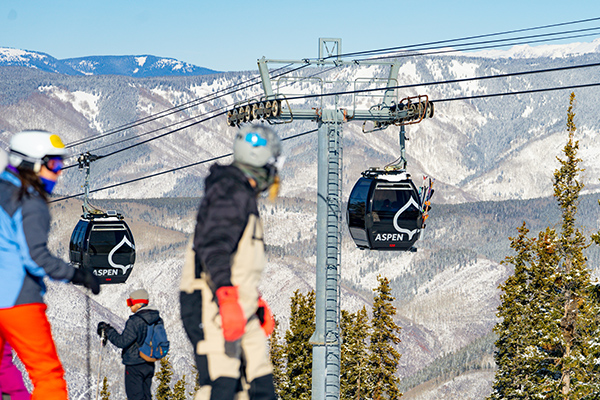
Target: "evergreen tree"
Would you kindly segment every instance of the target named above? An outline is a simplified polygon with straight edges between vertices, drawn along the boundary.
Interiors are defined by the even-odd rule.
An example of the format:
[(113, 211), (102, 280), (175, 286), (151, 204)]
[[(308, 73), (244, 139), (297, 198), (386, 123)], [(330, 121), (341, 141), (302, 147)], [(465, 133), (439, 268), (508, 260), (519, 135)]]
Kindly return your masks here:
[(560, 233), (548, 228), (539, 234), (536, 240), (528, 239), (525, 224), (519, 231), (519, 237), (511, 240), (511, 246), (518, 255), (506, 259), (515, 269), (513, 274), (501, 287), (503, 293), (498, 315), (501, 319), (495, 329), (499, 336), (497, 343), (496, 361), (498, 366), (491, 399), (536, 398), (563, 400), (588, 398), (599, 393), (599, 379), (596, 361), (600, 352), (599, 345), (595, 339), (599, 333), (598, 328), (599, 302), (593, 297), (590, 273), (583, 252), (587, 245), (583, 234), (575, 227), (578, 197), (583, 185), (577, 178), (580, 171), (579, 164), (581, 160), (577, 158), (578, 142), (574, 140), (575, 128), (573, 108), (575, 97), (572, 93), (567, 118), (568, 141), (564, 149), (564, 159), (559, 158), (560, 168), (554, 173), (554, 193), (563, 214)]
[(110, 392), (108, 389), (107, 377), (105, 376), (103, 380), (102, 390), (100, 392), (100, 399), (103, 400), (110, 400)]
[(279, 330), (279, 322), (275, 317), (275, 327), (273, 332), (269, 338), (269, 354), (271, 363), (273, 367), (273, 377), (276, 393), (279, 395), (289, 389), (289, 384), (288, 377), (286, 373), (286, 356), (284, 346), (280, 341)]
[(361, 400), (366, 395), (367, 378), (370, 374), (368, 368), (368, 362), (367, 341), (369, 334), (369, 326), (367, 312), (365, 307), (354, 313), (350, 313), (342, 309), (341, 320), (341, 332), (342, 338), (340, 372), (340, 399), (354, 400)]
[(185, 387), (186, 383), (185, 379), (185, 375), (183, 375), (181, 379), (177, 381), (173, 388), (172, 400), (186, 400), (186, 394)]
[(556, 360), (560, 355), (560, 330), (556, 321), (560, 320), (561, 314), (558, 294), (561, 290), (560, 284), (561, 280), (558, 270), (560, 259), (557, 249), (558, 245), (558, 238), (555, 229), (548, 228), (544, 231), (540, 232), (533, 246), (534, 259), (530, 268), (531, 274), (528, 292), (530, 298), (528, 321), (523, 321), (517, 332), (523, 332), (524, 336), (521, 340), (525, 345), (519, 356), (523, 360), (526, 374), (519, 377), (518, 381), (528, 395), (540, 395), (549, 396), (556, 391), (557, 379), (560, 375)]
[(574, 140), (576, 129), (573, 109), (575, 101), (575, 94), (571, 93), (567, 119), (568, 140), (564, 150), (564, 159), (558, 159), (562, 167), (554, 173), (554, 195), (558, 202), (562, 212), (562, 227), (560, 235), (558, 251), (562, 262), (559, 269), (561, 280), (560, 302), (562, 315), (560, 322), (562, 344), (561, 357), (558, 361), (561, 368), (561, 393), (564, 399), (580, 399), (592, 393), (598, 393), (597, 374), (593, 373), (596, 364), (594, 359), (598, 353), (598, 345), (594, 339), (597, 334), (597, 322), (595, 318), (600, 310), (597, 303), (592, 300), (590, 272), (583, 251), (587, 246), (586, 240), (582, 232), (575, 225), (579, 195), (584, 185), (577, 178), (582, 169), (578, 166), (582, 159), (577, 158), (579, 143)]
[(163, 357), (165, 358), (160, 359), (160, 369), (156, 376), (158, 383), (156, 391), (156, 400), (171, 400), (173, 394), (170, 385), (173, 373), (171, 364), (168, 357)]
[(288, 387), (281, 387), (280, 397), (284, 400), (307, 400), (311, 399), (312, 379), (312, 346), (310, 343), (310, 339), (315, 330), (315, 294), (313, 290), (305, 296), (296, 289), (291, 299), (290, 326), (285, 335), (285, 341), (284, 352), (286, 355), (286, 380), (289, 384)]
[(393, 318), (396, 314), (396, 308), (391, 304), (395, 299), (391, 294), (390, 283), (387, 278), (378, 276), (379, 286), (374, 290), (375, 294), (372, 310), (372, 332), (370, 338), (370, 347), (369, 368), (370, 372), (369, 395), (373, 400), (390, 399), (397, 399), (402, 396), (399, 389), (399, 378), (395, 375), (401, 355), (394, 347), (401, 341), (398, 336), (401, 328), (394, 322)]
[(532, 250), (533, 240), (527, 237), (528, 230), (524, 222), (522, 227), (518, 229), (519, 235), (511, 239), (511, 246), (517, 254), (506, 259), (503, 263), (510, 264), (514, 267), (514, 273), (499, 287), (503, 292), (498, 310), (499, 323), (493, 329), (498, 335), (496, 346), (495, 359), (497, 367), (493, 389), (490, 399), (501, 399), (513, 397), (528, 392), (527, 388), (523, 387), (527, 380), (516, 379), (527, 375), (531, 372), (525, 369), (523, 355), (526, 344), (525, 336), (531, 330), (530, 321), (531, 323), (530, 297), (528, 291), (528, 287), (531, 277), (531, 270), (528, 265), (532, 260)]
[(193, 366), (194, 372), (194, 377), (195, 375), (193, 391), (189, 393), (188, 393), (193, 399), (195, 395), (200, 388), (199, 379), (199, 372), (196, 365)]

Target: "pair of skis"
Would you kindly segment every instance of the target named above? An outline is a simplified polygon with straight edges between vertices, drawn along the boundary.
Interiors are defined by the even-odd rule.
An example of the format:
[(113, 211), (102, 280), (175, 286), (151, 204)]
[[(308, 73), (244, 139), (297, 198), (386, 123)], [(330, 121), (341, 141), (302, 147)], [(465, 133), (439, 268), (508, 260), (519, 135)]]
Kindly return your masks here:
[(433, 186), (435, 179), (428, 176), (423, 176), (423, 180), (422, 185), (419, 190), (419, 194), (422, 207), (423, 217), (423, 224), (427, 220), (430, 207), (431, 203), (430, 200), (433, 195), (434, 191)]

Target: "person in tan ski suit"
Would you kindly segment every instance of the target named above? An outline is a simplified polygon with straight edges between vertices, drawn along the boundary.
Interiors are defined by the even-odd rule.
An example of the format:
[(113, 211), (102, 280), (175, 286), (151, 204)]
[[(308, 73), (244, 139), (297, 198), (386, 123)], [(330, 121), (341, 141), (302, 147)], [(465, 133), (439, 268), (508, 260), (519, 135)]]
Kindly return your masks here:
[(233, 147), (234, 162), (229, 165), (213, 165), (205, 182), (205, 193), (199, 208), (192, 246), (188, 248), (182, 274), (180, 300), (183, 325), (194, 348), (201, 387), (194, 399), (233, 400), (241, 390), (242, 376), (247, 383), (249, 400), (272, 400), (276, 399), (266, 337), (274, 330), (274, 319), (266, 303), (260, 296), (258, 287), (266, 261), (262, 224), (258, 213), (257, 196), (267, 190), (275, 198), (279, 182), (277, 162), (281, 152), (280, 140), (274, 131), (264, 125), (247, 125), (236, 134)]

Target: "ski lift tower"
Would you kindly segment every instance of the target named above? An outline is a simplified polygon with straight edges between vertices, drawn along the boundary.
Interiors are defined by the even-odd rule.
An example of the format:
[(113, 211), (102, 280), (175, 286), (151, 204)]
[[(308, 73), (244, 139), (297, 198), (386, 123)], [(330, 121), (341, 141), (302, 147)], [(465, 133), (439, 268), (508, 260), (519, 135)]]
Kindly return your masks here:
[[(405, 167), (404, 150), (404, 125), (417, 123), (433, 116), (433, 106), (426, 95), (397, 99), (397, 78), (400, 66), (400, 62), (378, 61), (342, 61), (341, 39), (319, 38), (319, 56), (317, 60), (268, 60), (264, 58), (258, 60), (258, 67), (262, 82), (264, 94), (259, 100), (249, 100), (238, 103), (227, 114), (227, 125), (234, 126), (255, 120), (264, 120), (271, 124), (290, 123), (294, 120), (306, 120), (318, 122), (317, 243), (316, 280), (316, 328), (311, 340), (313, 347), (312, 400), (338, 400), (340, 393), (340, 354), (341, 342), (339, 330), (340, 314), (340, 279), (342, 203), (341, 199), (342, 173), (342, 123), (350, 121), (363, 121), (363, 132), (368, 133), (385, 129), (391, 125), (400, 126), (400, 139), (401, 161)], [(308, 109), (292, 108), (282, 91), (289, 83), (287, 77), (279, 78), (278, 92), (274, 92), (266, 63), (300, 64), (321, 66), (364, 65), (390, 65), (389, 77), (382, 82), (382, 88), (371, 90), (354, 90), (353, 93), (379, 93), (379, 103), (367, 109), (358, 109), (355, 94), (352, 108), (339, 107), (339, 97), (345, 93), (331, 90), (338, 83), (311, 77), (297, 77), (297, 82), (309, 82), (311, 78), (321, 86), (320, 107)], [(334, 108), (323, 108), (323, 98), (334, 97)], [(373, 125), (366, 129), (367, 122)]]

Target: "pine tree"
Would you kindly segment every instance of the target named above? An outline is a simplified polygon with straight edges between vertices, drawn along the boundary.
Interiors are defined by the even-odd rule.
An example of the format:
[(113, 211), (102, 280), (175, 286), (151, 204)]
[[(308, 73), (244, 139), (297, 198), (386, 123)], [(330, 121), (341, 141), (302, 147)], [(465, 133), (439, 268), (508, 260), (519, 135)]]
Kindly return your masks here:
[(181, 379), (177, 381), (173, 388), (172, 400), (186, 400), (186, 389), (185, 387), (186, 383), (185, 379), (185, 375), (183, 375)]
[(110, 392), (108, 389), (107, 377), (105, 376), (103, 380), (102, 391), (101, 389), (100, 395), (100, 399), (103, 400), (110, 400)]
[(367, 377), (369, 376), (368, 363), (367, 341), (369, 334), (369, 326), (367, 312), (365, 307), (354, 313), (350, 313), (342, 309), (341, 322), (341, 332), (342, 338), (340, 372), (340, 399), (359, 400), (365, 397), (367, 383)]
[(275, 327), (273, 332), (269, 338), (269, 354), (271, 363), (273, 367), (273, 377), (275, 389), (278, 395), (285, 392), (289, 387), (289, 383), (286, 373), (286, 357), (284, 344), (280, 343), (279, 328), (279, 322), (275, 317)]
[(560, 375), (556, 360), (560, 355), (561, 344), (559, 325), (555, 322), (560, 320), (561, 314), (558, 294), (561, 290), (560, 284), (561, 280), (559, 271), (560, 259), (558, 251), (558, 237), (555, 229), (548, 228), (539, 233), (533, 247), (535, 257), (532, 263), (528, 292), (530, 299), (528, 321), (523, 321), (517, 332), (523, 332), (524, 336), (521, 340), (526, 344), (519, 357), (523, 360), (526, 374), (519, 377), (519, 381), (527, 394), (534, 395), (542, 394), (546, 397), (556, 392), (557, 379)]
[(297, 289), (291, 299), (290, 326), (285, 335), (285, 342), (284, 351), (287, 357), (286, 364), (286, 371), (288, 386), (281, 389), (280, 397), (284, 400), (309, 400), (311, 397), (312, 375), (312, 346), (309, 341), (315, 330), (315, 295), (314, 291), (309, 292), (305, 297)]
[(391, 294), (390, 282), (387, 278), (378, 276), (379, 286), (374, 290), (375, 294), (372, 310), (372, 332), (370, 338), (370, 349), (369, 366), (370, 370), (369, 395), (373, 400), (390, 399), (397, 399), (402, 396), (399, 390), (399, 378), (395, 375), (401, 354), (393, 347), (401, 341), (398, 336), (401, 328), (394, 322), (393, 318), (396, 314), (396, 308), (391, 304), (395, 299)]
[(514, 273), (501, 287), (503, 293), (498, 315), (501, 319), (495, 329), (499, 336), (497, 343), (496, 361), (498, 366), (491, 399), (528, 398), (537, 398), (562, 400), (587, 398), (600, 393), (597, 360), (600, 353), (599, 344), (595, 339), (599, 334), (598, 316), (600, 312), (599, 302), (594, 298), (589, 269), (583, 251), (587, 246), (585, 237), (575, 226), (578, 198), (583, 185), (577, 178), (580, 171), (579, 164), (581, 160), (577, 158), (578, 142), (574, 140), (575, 128), (573, 108), (575, 97), (572, 93), (567, 118), (568, 141), (564, 148), (564, 159), (559, 158), (560, 168), (554, 173), (554, 195), (563, 214), (560, 233), (550, 228), (540, 232), (536, 240), (527, 238), (525, 224), (519, 231), (519, 237), (511, 240), (511, 246), (518, 254), (506, 260), (515, 267)]
[(595, 318), (598, 314), (598, 304), (591, 300), (591, 282), (590, 273), (583, 251), (587, 246), (587, 242), (582, 232), (575, 225), (579, 195), (584, 185), (577, 178), (582, 169), (578, 166), (582, 159), (577, 158), (579, 143), (574, 140), (576, 129), (573, 109), (575, 101), (575, 94), (571, 93), (567, 119), (568, 140), (564, 150), (564, 159), (559, 159), (561, 166), (554, 174), (554, 195), (558, 202), (562, 212), (562, 228), (560, 233), (558, 251), (562, 261), (559, 270), (561, 277), (560, 301), (563, 315), (560, 321), (562, 345), (562, 355), (559, 361), (561, 369), (561, 393), (564, 399), (578, 399), (593, 393), (598, 393), (597, 375), (593, 373), (596, 364), (593, 360), (598, 353), (598, 345), (594, 339), (597, 333), (597, 323)]
[(493, 328), (497, 335), (495, 358), (497, 369), (492, 394), (489, 398), (494, 400), (515, 397), (528, 391), (524, 386), (528, 381), (520, 378), (528, 375), (522, 356), (527, 342), (523, 338), (532, 328), (527, 326), (531, 322), (530, 303), (530, 297), (528, 291), (528, 287), (531, 276), (531, 270), (529, 266), (533, 258), (532, 251), (533, 240), (527, 237), (528, 230), (524, 222), (522, 227), (518, 229), (519, 235), (511, 239), (511, 246), (517, 254), (506, 259), (503, 263), (510, 264), (514, 267), (514, 273), (499, 287), (503, 292), (498, 310), (499, 323)]
[(188, 393), (193, 399), (195, 395), (200, 388), (199, 379), (199, 372), (196, 365), (193, 366), (195, 379), (194, 380), (194, 387), (192, 392)]
[(163, 357), (165, 358), (160, 359), (160, 369), (156, 376), (158, 383), (156, 391), (156, 400), (171, 400), (173, 394), (170, 385), (173, 373), (171, 364), (168, 357)]

